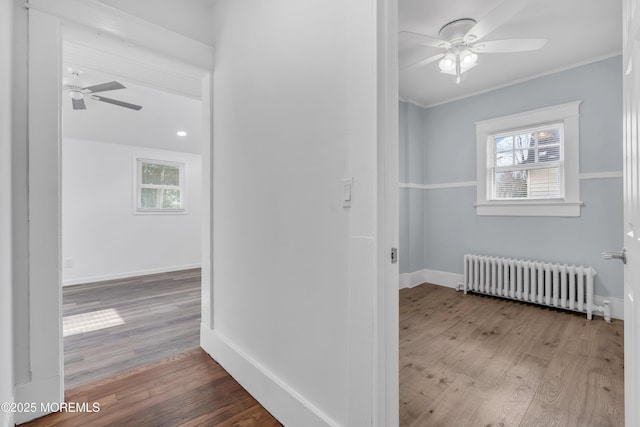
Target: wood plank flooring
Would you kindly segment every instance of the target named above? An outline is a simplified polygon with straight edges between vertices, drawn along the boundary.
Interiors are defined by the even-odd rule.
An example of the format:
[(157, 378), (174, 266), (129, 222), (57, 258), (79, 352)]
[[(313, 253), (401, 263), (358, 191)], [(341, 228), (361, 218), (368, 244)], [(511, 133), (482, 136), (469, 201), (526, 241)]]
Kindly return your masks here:
[(623, 321), (614, 320), (610, 325), (597, 316), (589, 322), (584, 315), (559, 311), (501, 299), (476, 295), (465, 295), (452, 289), (424, 284), (400, 293), (400, 425), (404, 427), (433, 426), (517, 426), (548, 427), (624, 426), (623, 343)]
[(223, 369), (201, 349), (195, 349), (190, 351), (82, 386), (67, 390), (65, 400), (92, 408), (94, 403), (99, 405), (99, 412), (58, 412), (21, 425), (26, 427), (67, 426), (103, 426), (136, 427), (151, 426), (156, 427), (229, 426), (254, 426), (265, 427), (281, 425)]
[(125, 370), (152, 362), (199, 347), (201, 284), (200, 269), (188, 270), (64, 287), (63, 298), (65, 387), (70, 388), (106, 377)]

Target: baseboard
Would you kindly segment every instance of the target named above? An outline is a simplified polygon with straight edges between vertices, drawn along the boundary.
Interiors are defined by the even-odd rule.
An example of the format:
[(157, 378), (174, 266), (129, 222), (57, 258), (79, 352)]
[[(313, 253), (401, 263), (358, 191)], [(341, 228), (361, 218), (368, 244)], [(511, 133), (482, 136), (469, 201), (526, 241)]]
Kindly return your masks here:
[(302, 426), (317, 427), (338, 426), (340, 425), (312, 404), (269, 370), (233, 344), (228, 338), (209, 328), (201, 325), (201, 347), (215, 360), (266, 409), (285, 426)]
[(64, 279), (62, 281), (62, 286), (67, 286), (90, 283), (111, 280), (154, 274), (178, 271), (192, 269), (201, 267), (200, 263), (194, 264), (157, 268), (133, 271), (104, 275), (82, 277), (78, 278)]
[(400, 274), (399, 281), (399, 285), (400, 289), (407, 288), (412, 288), (426, 282), (425, 275), (426, 270), (421, 270), (414, 272), (410, 273), (406, 273)]
[(411, 288), (424, 283), (429, 283), (452, 288), (457, 289), (458, 284), (462, 282), (463, 275), (459, 274), (435, 270), (424, 269), (411, 273), (405, 273), (400, 275), (400, 288)]
[(64, 394), (61, 387), (62, 383), (60, 376), (55, 376), (43, 380), (33, 381), (29, 383), (16, 386), (15, 393), (15, 402), (21, 402), (36, 403), (36, 412), (15, 412), (15, 424), (21, 424), (43, 416), (49, 414), (41, 411), (42, 403), (59, 403), (64, 401)]
[(597, 305), (603, 305), (603, 300), (609, 300), (609, 305), (611, 309), (611, 317), (620, 320), (624, 320), (624, 300), (620, 298), (606, 297), (594, 295), (594, 303)]
[[(454, 273), (425, 269), (410, 273), (404, 273), (400, 275), (400, 288), (411, 288), (424, 283), (428, 283), (458, 289), (458, 284), (463, 282), (463, 275)], [(594, 294), (594, 303), (597, 305), (603, 305), (603, 299), (609, 300), (612, 318), (624, 320), (624, 300), (619, 298), (605, 297)]]

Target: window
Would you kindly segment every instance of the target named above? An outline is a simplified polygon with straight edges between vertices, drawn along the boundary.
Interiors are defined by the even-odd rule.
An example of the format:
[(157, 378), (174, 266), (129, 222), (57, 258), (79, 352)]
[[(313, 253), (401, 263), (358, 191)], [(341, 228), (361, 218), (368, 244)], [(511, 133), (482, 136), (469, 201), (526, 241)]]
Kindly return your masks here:
[(489, 140), (493, 150), (491, 176), (490, 200), (560, 199), (564, 197), (563, 138), (563, 123), (559, 123), (532, 128), (492, 135)]
[(136, 161), (136, 211), (140, 213), (165, 212), (175, 212), (180, 213), (185, 212), (184, 169), (184, 163), (142, 159), (138, 158)]
[(478, 215), (545, 216), (580, 216), (579, 187), (579, 152), (578, 148), (579, 102), (556, 106), (492, 119), (476, 123), (477, 141), (477, 162), (478, 185), (476, 206)]

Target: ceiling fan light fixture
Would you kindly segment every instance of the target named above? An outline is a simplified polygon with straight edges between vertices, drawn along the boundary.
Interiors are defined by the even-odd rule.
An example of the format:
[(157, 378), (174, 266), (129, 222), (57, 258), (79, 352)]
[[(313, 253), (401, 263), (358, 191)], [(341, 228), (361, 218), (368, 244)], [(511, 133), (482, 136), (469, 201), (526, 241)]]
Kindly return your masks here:
[(461, 64), (462, 67), (471, 67), (471, 66), (476, 64), (478, 57), (479, 56), (468, 49), (463, 49), (460, 54)]
[(449, 73), (453, 72), (455, 73), (457, 58), (456, 57), (453, 53), (450, 52), (446, 54), (444, 58), (440, 60), (439, 65), (440, 70), (444, 73)]
[(84, 95), (82, 92), (74, 90), (70, 90), (72, 91), (69, 91), (69, 94), (72, 99), (79, 100), (83, 99)]
[(467, 71), (476, 66), (479, 54), (490, 53), (501, 53), (524, 52), (538, 50), (544, 46), (546, 39), (512, 39), (481, 41), (488, 35), (507, 21), (521, 10), (527, 1), (521, 0), (501, 0), (498, 5), (479, 21), (469, 18), (463, 18), (451, 21), (445, 24), (440, 30), (437, 37), (409, 31), (400, 31), (399, 37), (403, 40), (423, 46), (429, 46), (445, 50), (444, 52), (416, 61), (416, 57), (408, 56), (413, 63), (399, 67), (403, 69), (413, 66), (421, 66), (440, 60), (438, 63), (441, 73), (451, 75), (455, 84), (460, 84), (467, 76)]

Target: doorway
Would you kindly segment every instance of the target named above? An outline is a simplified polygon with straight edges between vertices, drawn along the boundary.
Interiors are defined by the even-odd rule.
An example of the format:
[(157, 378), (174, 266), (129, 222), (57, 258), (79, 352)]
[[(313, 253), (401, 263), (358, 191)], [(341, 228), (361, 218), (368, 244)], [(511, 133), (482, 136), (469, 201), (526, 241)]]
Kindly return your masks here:
[[(202, 89), (198, 79), (206, 72), (190, 68), (139, 48), (134, 58), (111, 40), (91, 39), (87, 31), (64, 27), (62, 45), (63, 70), (61, 158), (61, 245), (63, 342), (66, 389), (71, 387), (185, 351), (199, 346), (201, 237), (202, 233), (202, 158), (203, 134)], [(167, 79), (169, 73), (187, 77)], [(180, 80), (193, 80), (189, 86)]]
[(200, 300), (201, 221), (202, 107), (199, 93), (176, 93), (144, 83), (145, 76), (138, 74), (128, 62), (79, 43), (72, 32), (63, 39), (63, 69), (61, 165), (61, 206), (62, 298), (65, 371), (65, 388), (72, 387), (199, 346)]
[[(145, 81), (164, 87), (177, 81), (181, 88), (195, 88), (202, 98), (202, 182), (201, 242), (203, 275), (201, 289), (211, 286), (207, 275), (209, 255), (205, 248), (210, 247), (210, 103), (209, 82), (213, 61), (212, 49), (208, 46), (155, 27), (141, 26), (139, 20), (132, 17), (113, 17), (113, 10), (97, 10), (97, 22), (119, 22), (119, 30), (126, 34), (138, 44), (120, 38), (107, 36), (109, 28), (89, 29), (82, 18), (87, 15), (96, 16), (86, 10), (57, 5), (51, 10), (48, 3), (43, 2), (40, 9), (32, 3), (28, 12), (29, 22), (29, 92), (28, 96), (29, 114), (28, 178), (29, 182), (29, 283), (27, 332), (16, 337), (16, 354), (25, 361), (16, 369), (16, 399), (32, 401), (36, 395), (42, 401), (60, 402), (64, 400), (62, 324), (61, 273), (64, 263), (59, 233), (61, 221), (60, 187), (60, 146), (62, 139), (60, 108), (62, 89), (62, 45), (64, 40), (73, 40), (78, 44), (91, 47), (100, 46), (100, 55), (88, 59), (93, 62), (113, 54), (141, 72), (146, 72)], [(149, 62), (153, 59), (159, 73), (150, 72)], [(205, 312), (210, 306), (203, 297), (200, 308)], [(171, 63), (184, 64), (177, 74)], [(115, 79), (126, 79), (125, 75), (115, 75)], [(30, 419), (41, 414), (29, 414)]]

